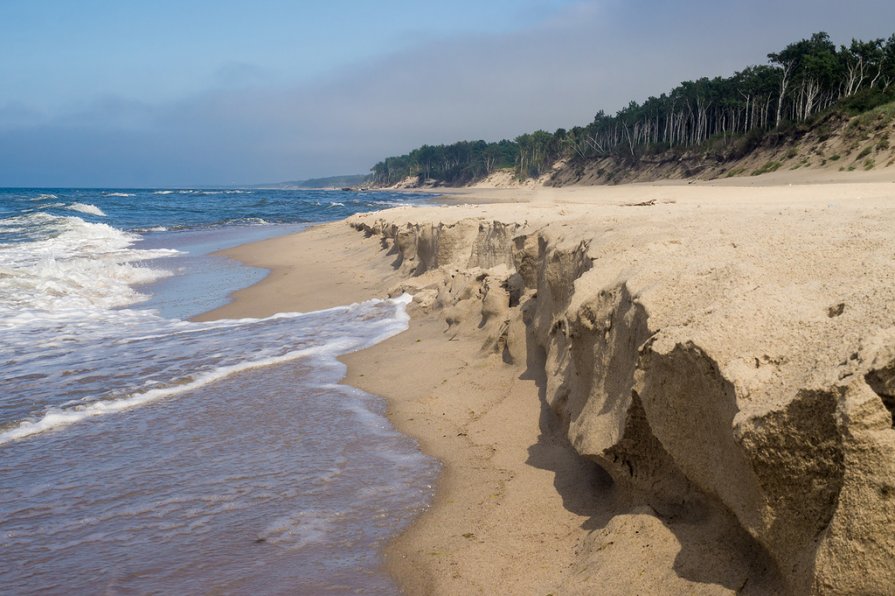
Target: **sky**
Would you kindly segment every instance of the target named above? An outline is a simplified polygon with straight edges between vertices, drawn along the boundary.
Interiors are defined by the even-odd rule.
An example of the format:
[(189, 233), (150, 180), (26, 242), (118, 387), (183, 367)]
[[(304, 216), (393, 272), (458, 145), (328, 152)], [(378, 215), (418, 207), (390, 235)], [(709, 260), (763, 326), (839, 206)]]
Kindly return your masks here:
[(251, 184), (366, 172), (377, 160), (421, 146), (467, 139), (499, 140), (535, 130), (584, 125), (601, 109), (611, 113), (630, 102), (665, 92), (683, 80), (734, 73), (748, 65), (765, 63), (767, 54), (818, 31), (827, 31), (837, 44), (895, 34), (895, 1), (755, 0), (678, 1), (646, 0), (401, 0), (255, 1), (212, 0), (1, 0), (0, 5), (0, 186), (67, 186), (148, 187)]

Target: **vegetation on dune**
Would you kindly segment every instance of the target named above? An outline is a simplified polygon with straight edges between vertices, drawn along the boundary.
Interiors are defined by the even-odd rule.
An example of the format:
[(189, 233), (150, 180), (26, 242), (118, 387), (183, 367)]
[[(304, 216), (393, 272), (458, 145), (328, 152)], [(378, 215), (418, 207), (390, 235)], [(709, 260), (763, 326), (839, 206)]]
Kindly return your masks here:
[(423, 181), (432, 179), (449, 184), (461, 184), (481, 178), (498, 169), (514, 166), (518, 153), (518, 143), (506, 140), (495, 143), (480, 141), (461, 141), (450, 145), (424, 146), (413, 150), (409, 154), (395, 157), (389, 157), (372, 168), (373, 183), (392, 184), (411, 176), (419, 176)]
[(823, 119), (835, 111), (850, 116), (862, 114), (857, 126), (872, 127), (875, 121), (891, 119), (895, 97), (895, 36), (867, 41), (852, 40), (850, 45), (837, 47), (823, 31), (787, 46), (781, 51), (768, 54), (768, 64), (748, 67), (729, 77), (702, 78), (695, 81), (685, 81), (667, 93), (630, 104), (611, 116), (600, 110), (591, 123), (550, 133), (542, 130), (494, 143), (482, 141), (463, 141), (449, 145), (423, 146), (405, 155), (387, 158), (371, 168), (373, 183), (389, 185), (410, 177), (445, 184), (461, 184), (478, 180), (499, 169), (512, 167), (519, 178), (536, 177), (546, 172), (560, 159), (580, 163), (611, 157), (635, 161), (646, 156), (698, 148), (722, 153), (732, 159), (744, 156), (772, 136), (787, 137), (809, 122), (825, 127)]

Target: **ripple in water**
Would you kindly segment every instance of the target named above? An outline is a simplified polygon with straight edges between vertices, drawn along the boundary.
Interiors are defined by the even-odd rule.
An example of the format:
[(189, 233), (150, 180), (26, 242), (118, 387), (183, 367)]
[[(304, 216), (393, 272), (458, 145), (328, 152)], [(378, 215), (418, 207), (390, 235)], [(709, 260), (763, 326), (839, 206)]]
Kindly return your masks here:
[(344, 593), (391, 594), (397, 591), (380, 568), (378, 549), (428, 503), (436, 465), (418, 452), (413, 442), (395, 432), (384, 417), (381, 400), (349, 387), (332, 384), (344, 373), (338, 362), (301, 362), (245, 372), (202, 389), (63, 432), (50, 433), (0, 447), (0, 534), (4, 556), (0, 565), (0, 582), (9, 593), (67, 592), (147, 593), (151, 592), (292, 593)]

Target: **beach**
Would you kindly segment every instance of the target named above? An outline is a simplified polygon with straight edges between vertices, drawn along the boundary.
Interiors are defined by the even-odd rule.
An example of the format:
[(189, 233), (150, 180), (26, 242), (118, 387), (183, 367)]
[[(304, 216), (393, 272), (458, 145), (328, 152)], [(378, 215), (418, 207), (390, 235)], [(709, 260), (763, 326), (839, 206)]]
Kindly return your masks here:
[(76, 4), (0, 3), (0, 44), (6, 51), (0, 100), (0, 594), (572, 595), (895, 596), (895, 19), (895, 2), (819, 3), (768, 8), (746, 3), (650, 4), (589, 0), (405, 3), (223, 2)]
[(895, 481), (895, 438), (889, 410), (895, 322), (895, 183), (876, 177), (806, 185), (804, 178), (778, 178), (778, 185), (745, 182), (522, 189), (466, 189), (439, 199), (450, 206), (394, 208), (317, 226), (307, 231), (227, 250), (225, 255), (272, 271), (265, 280), (234, 295), (234, 301), (202, 318), (264, 316), (285, 310), (304, 311), (410, 292), (410, 330), (342, 359), (349, 367), (344, 382), (386, 398), (391, 422), (444, 464), (432, 507), (386, 549), (386, 565), (406, 593), (733, 593), (878, 591), (893, 575), (893, 516), (886, 487)]
[[(434, 505), (411, 531), (398, 538), (387, 550), (386, 565), (405, 590), (411, 593), (466, 593), (493, 589), (494, 573), (499, 573), (508, 593), (555, 585), (557, 567), (566, 574), (576, 558), (567, 544), (583, 539), (587, 532), (581, 528), (593, 509), (588, 486), (600, 486), (604, 479), (547, 428), (541, 429), (542, 408), (535, 379), (517, 379), (518, 371), (493, 358), (479, 358), (479, 343), (475, 337), (444, 335), (442, 321), (411, 307), (413, 322), (409, 331), (369, 349), (340, 358), (348, 365), (346, 383), (387, 398), (389, 418), (399, 430), (417, 439), (424, 452), (444, 462)], [(226, 255), (273, 269), (266, 281), (236, 293), (232, 303), (201, 318), (257, 316), (281, 308), (313, 310), (382, 295), (401, 280), (375, 238), (366, 238), (342, 222), (321, 225), (302, 233), (228, 250)], [(516, 528), (514, 521), (518, 515), (524, 515), (526, 528)], [(526, 563), (507, 566), (507, 562), (521, 559)], [(550, 560), (543, 560), (542, 552), (551, 552)]]

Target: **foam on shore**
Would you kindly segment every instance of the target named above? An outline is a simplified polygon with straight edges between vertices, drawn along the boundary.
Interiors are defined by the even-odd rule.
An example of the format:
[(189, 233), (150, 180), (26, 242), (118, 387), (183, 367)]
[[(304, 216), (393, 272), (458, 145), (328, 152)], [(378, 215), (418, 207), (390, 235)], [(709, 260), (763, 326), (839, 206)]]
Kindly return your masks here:
[[(51, 430), (56, 430), (93, 417), (117, 413), (191, 391), (243, 371), (305, 358), (334, 359), (337, 355), (369, 346), (405, 329), (408, 321), (404, 308), (410, 299), (409, 295), (390, 300), (378, 300), (311, 313), (283, 313), (262, 320), (246, 319), (199, 323), (166, 320), (146, 311), (113, 311), (92, 320), (84, 316), (78, 337), (60, 338), (57, 331), (70, 321), (68, 311), (55, 317), (21, 316), (9, 338), (12, 358), (5, 364), (10, 378), (28, 379), (36, 358), (42, 359), (42, 383), (19, 382), (6, 396), (11, 405), (21, 401), (21, 408), (5, 407), (0, 445)], [(101, 353), (105, 366), (121, 372), (114, 378), (95, 379), (95, 370), (90, 364), (96, 352)], [(27, 414), (27, 404), (44, 404), (45, 412)], [(118, 337), (118, 328), (127, 327), (131, 332), (127, 337)], [(67, 396), (60, 404), (54, 396)]]

